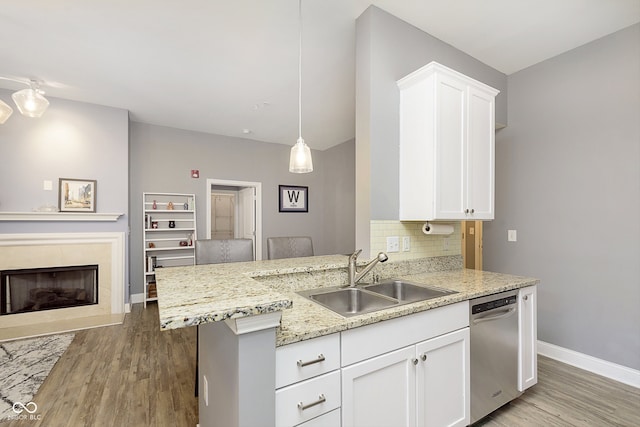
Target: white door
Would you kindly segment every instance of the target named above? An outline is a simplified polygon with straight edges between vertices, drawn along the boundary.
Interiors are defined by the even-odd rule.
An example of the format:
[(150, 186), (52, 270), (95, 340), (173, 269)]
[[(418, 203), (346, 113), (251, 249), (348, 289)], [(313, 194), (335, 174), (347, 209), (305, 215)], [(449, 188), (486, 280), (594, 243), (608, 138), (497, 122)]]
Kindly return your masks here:
[(210, 239), (233, 239), (235, 236), (235, 194), (219, 193), (211, 193), (211, 230)]
[(398, 350), (367, 360), (342, 369), (342, 427), (389, 427), (415, 426), (415, 367), (412, 361), (415, 351), (415, 345)]
[(440, 74), (437, 79), (437, 85), (436, 128), (436, 151), (435, 212), (435, 218), (464, 219), (464, 205), (465, 175), (466, 165), (464, 161), (464, 153), (466, 142), (466, 85), (456, 79)]
[(470, 422), (469, 339), (469, 328), (465, 328), (415, 345), (418, 362), (416, 398), (417, 402), (417, 427), (467, 426)]
[(237, 238), (251, 239), (253, 241), (254, 253), (254, 260), (255, 258), (255, 249), (256, 245), (255, 238), (255, 187), (249, 187), (238, 190), (238, 229)]
[(470, 86), (468, 100), (468, 124), (467, 161), (467, 174), (466, 179), (467, 199), (465, 208), (474, 212), (469, 215), (469, 219), (486, 220), (494, 219), (494, 184), (495, 140), (494, 107), (495, 97)]

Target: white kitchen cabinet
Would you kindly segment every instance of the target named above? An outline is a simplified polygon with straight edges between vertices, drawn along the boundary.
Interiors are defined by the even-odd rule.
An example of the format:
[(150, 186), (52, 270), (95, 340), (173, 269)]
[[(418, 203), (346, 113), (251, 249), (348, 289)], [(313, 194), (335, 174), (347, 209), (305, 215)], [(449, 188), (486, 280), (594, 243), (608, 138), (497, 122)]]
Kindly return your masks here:
[(537, 383), (537, 286), (531, 286), (519, 289), (518, 295), (519, 331), (518, 356), (518, 390), (523, 391)]
[(343, 427), (381, 425), (430, 427), (451, 426), (465, 426), (469, 424), (470, 397), (469, 370), (469, 329), (465, 328), (460, 330), (357, 363), (342, 369), (342, 383), (343, 399), (342, 403)]
[(465, 328), (416, 345), (417, 373), (417, 426), (427, 427), (450, 426), (467, 426), (470, 422), (470, 346), (469, 328)]
[(342, 332), (342, 427), (371, 425), (420, 426), (468, 425), (469, 421), (470, 398), (469, 385), (469, 355), (468, 300), (408, 316)]
[(399, 217), (401, 221), (446, 220), (489, 220), (494, 218), (495, 120), (495, 97), (499, 91), (433, 61), (398, 81), (400, 92), (400, 140)]
[(415, 391), (416, 378), (415, 367), (412, 362), (415, 357), (415, 346), (410, 346), (366, 360), (342, 369), (342, 427), (373, 426), (415, 426), (415, 406), (416, 402)]

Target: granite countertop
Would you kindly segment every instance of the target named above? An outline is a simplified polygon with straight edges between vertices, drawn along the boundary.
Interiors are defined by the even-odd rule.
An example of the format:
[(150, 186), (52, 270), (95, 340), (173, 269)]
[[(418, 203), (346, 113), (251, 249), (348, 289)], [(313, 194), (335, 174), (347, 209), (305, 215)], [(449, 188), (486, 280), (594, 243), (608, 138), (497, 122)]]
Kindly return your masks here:
[(373, 270), (383, 278), (398, 278), (421, 284), (452, 290), (458, 293), (361, 315), (345, 318), (297, 294), (299, 290), (345, 284), (347, 275), (347, 255), (332, 255), (278, 260), (176, 267), (156, 270), (156, 275), (161, 329), (172, 329), (258, 314), (282, 311), (281, 325), (276, 332), (276, 345), (280, 346), (458, 302), (482, 296), (533, 285), (539, 283), (539, 279), (460, 268), (461, 262), (458, 257), (442, 257), (392, 263), (379, 264)]

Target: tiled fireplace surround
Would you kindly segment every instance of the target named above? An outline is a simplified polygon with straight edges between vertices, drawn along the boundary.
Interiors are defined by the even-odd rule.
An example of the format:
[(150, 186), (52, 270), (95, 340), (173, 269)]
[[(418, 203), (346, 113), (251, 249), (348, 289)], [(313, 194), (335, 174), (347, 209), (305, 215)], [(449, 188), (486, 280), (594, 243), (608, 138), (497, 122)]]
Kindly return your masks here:
[(98, 264), (98, 305), (83, 306), (0, 316), (0, 341), (100, 326), (121, 323), (124, 316), (124, 291), (125, 237), (123, 232), (100, 232), (96, 233), (56, 233), (0, 234), (0, 270)]

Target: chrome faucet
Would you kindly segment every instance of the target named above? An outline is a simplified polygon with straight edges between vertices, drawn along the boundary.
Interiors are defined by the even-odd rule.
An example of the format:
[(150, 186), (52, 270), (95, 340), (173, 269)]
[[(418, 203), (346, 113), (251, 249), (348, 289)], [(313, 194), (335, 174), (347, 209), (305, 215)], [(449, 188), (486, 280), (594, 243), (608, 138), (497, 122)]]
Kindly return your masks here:
[(355, 252), (349, 256), (348, 272), (349, 278), (349, 287), (355, 287), (358, 282), (379, 262), (384, 262), (388, 260), (388, 257), (386, 253), (382, 252), (379, 253), (376, 258), (372, 259), (369, 263), (365, 265), (364, 269), (358, 273), (356, 266), (356, 262), (359, 255), (362, 251), (362, 249), (360, 249)]

